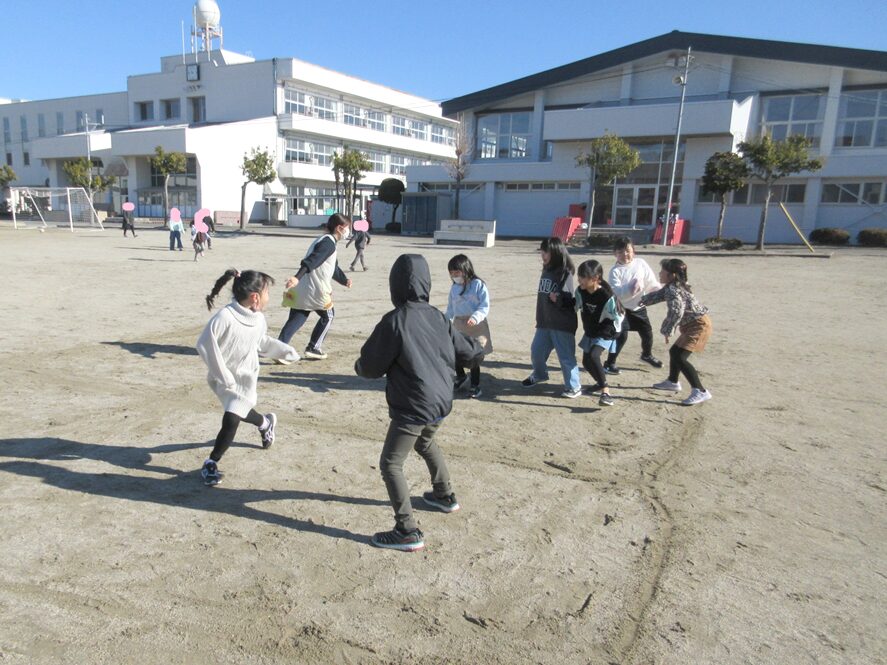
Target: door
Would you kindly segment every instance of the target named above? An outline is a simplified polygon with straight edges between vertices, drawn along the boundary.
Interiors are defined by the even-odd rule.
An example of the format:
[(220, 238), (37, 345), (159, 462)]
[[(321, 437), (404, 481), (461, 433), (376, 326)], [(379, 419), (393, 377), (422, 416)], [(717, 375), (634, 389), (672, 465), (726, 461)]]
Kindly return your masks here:
[(656, 187), (645, 185), (618, 185), (615, 187), (613, 220), (615, 225), (628, 227), (649, 226), (653, 224), (656, 205)]

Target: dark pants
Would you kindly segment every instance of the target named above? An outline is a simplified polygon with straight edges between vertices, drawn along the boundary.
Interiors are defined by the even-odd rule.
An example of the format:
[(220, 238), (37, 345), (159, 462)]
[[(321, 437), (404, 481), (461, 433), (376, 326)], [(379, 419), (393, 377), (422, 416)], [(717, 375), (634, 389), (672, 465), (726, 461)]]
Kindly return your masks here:
[(136, 237), (135, 229), (133, 223), (128, 222), (124, 218), (123, 225), (123, 234), (125, 238), (127, 235), (127, 231), (131, 231), (133, 236)]
[(242, 420), (259, 427), (263, 424), (264, 418), (252, 408), (246, 417), (242, 419), (235, 414), (227, 411), (223, 414), (222, 426), (216, 438), (215, 445), (209, 457), (218, 463), (233, 441), (239, 425)]
[(677, 382), (680, 374), (684, 374), (692, 388), (696, 388), (703, 391), (705, 390), (695, 368), (689, 361), (692, 352), (674, 345), (669, 350), (669, 356), (670, 360), (668, 380), (673, 382)]
[[(476, 362), (470, 366), (470, 385), (473, 387), (478, 387), (480, 380), (480, 364)], [(460, 366), (456, 366), (456, 376), (460, 378), (464, 377), (466, 375), (465, 368)]]
[[(308, 344), (306, 348), (315, 351), (320, 351), (323, 342), (332, 324), (335, 315), (334, 308), (326, 310), (313, 310), (320, 317), (313, 330)], [(291, 309), (289, 316), (279, 335), (279, 340), (289, 344), (291, 338), (304, 324), (311, 312), (310, 310), (303, 310)]]
[(632, 330), (637, 332), (641, 338), (642, 350), (642, 355), (647, 356), (652, 355), (653, 335), (652, 327), (645, 307), (638, 310), (626, 310), (622, 331), (617, 341), (617, 351), (608, 358), (608, 364), (614, 363), (628, 339), (627, 331)]
[(177, 243), (177, 248), (182, 251), (183, 247), (181, 236), (181, 232), (177, 230), (173, 231), (170, 231), (169, 244), (169, 249), (172, 251)]
[(595, 345), (590, 352), (584, 352), (582, 359), (583, 366), (591, 375), (600, 388), (608, 387), (607, 378), (602, 366), (601, 357), (604, 351), (603, 347)]
[(356, 254), (353, 260), (350, 265), (350, 269), (353, 270), (359, 261), (363, 269), (366, 270), (366, 265), (364, 257), (365, 247), (356, 247)]
[(433, 440), (440, 423), (422, 425), (391, 421), (380, 457), (380, 470), (395, 514), (396, 526), (402, 531), (411, 531), (417, 528), (417, 523), (413, 516), (408, 484), (403, 472), (403, 465), (412, 447), (425, 461), (430, 473), (434, 492), (438, 496), (449, 495), (452, 491), (448, 470), (441, 450)]

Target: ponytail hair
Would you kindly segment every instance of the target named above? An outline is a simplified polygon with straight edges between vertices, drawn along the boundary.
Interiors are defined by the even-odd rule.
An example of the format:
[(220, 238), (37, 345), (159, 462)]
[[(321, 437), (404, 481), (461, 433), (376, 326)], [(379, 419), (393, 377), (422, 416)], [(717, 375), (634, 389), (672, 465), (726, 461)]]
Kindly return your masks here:
[(680, 259), (674, 258), (672, 259), (665, 259), (660, 262), (662, 269), (673, 277), (673, 283), (691, 292), (691, 288), (688, 282), (688, 273), (686, 264)]
[(349, 218), (340, 213), (333, 213), (328, 219), (325, 226), (326, 226), (327, 232), (331, 234), (335, 232), (336, 228), (344, 225), (346, 226), (350, 226), (351, 222)]
[(274, 284), (274, 278), (262, 272), (250, 270), (239, 272), (235, 268), (230, 268), (216, 281), (211, 292), (206, 296), (205, 300), (208, 310), (212, 310), (213, 304), (221, 289), (233, 278), (232, 288), (234, 299), (241, 304), (248, 299), (251, 293), (261, 293), (270, 285)]
[(586, 260), (577, 268), (577, 276), (580, 278), (592, 278), (597, 277), (599, 282), (600, 287), (608, 298), (614, 298), (616, 305), (617, 312), (623, 315), (624, 309), (618, 297), (615, 297), (611, 286), (603, 277), (603, 267), (601, 263), (595, 260)]

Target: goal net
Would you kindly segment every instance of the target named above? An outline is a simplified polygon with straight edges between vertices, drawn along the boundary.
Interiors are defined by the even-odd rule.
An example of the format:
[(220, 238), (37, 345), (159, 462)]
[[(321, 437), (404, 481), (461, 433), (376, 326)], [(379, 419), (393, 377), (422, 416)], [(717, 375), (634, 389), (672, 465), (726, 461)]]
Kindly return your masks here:
[(85, 189), (81, 187), (10, 187), (10, 204), (15, 229), (21, 225), (26, 227), (28, 222), (35, 222), (45, 228), (51, 224), (67, 225), (73, 233), (75, 227), (90, 227), (104, 229)]

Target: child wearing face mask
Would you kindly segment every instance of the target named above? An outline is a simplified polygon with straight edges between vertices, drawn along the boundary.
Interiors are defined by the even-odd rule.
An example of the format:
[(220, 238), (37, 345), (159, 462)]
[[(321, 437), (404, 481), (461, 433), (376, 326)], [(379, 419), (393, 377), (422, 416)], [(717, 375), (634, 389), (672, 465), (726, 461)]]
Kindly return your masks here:
[[(448, 261), (448, 271), (453, 284), (450, 289), (446, 314), (456, 330), (476, 339), (483, 346), (484, 355), (491, 353), (493, 349), (487, 317), (490, 305), (488, 290), (484, 281), (476, 275), (470, 259), (465, 254), (458, 254)], [(470, 377), (469, 398), (479, 398), (482, 393), (480, 386), (480, 365), (482, 358), (469, 365)], [(457, 364), (453, 390), (458, 391), (464, 388), (469, 379), (465, 372), (466, 368)]]

